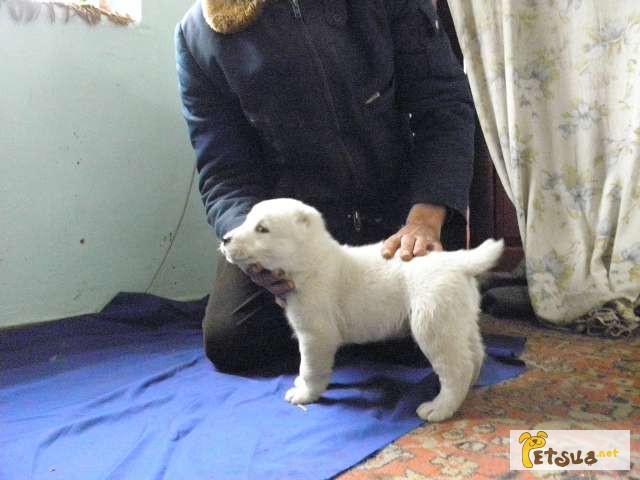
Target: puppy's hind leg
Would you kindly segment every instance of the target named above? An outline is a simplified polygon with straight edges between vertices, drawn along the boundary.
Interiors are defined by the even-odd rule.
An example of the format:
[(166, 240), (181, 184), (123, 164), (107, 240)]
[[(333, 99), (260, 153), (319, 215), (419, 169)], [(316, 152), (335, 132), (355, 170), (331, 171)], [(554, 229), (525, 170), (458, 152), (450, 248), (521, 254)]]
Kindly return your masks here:
[(485, 348), (478, 328), (475, 328), (470, 331), (468, 341), (474, 367), (474, 370), (471, 382), (471, 386), (473, 386), (479, 378), (485, 357)]
[(451, 417), (465, 400), (476, 371), (466, 332), (460, 328), (464, 323), (473, 322), (473, 318), (460, 318), (466, 313), (454, 308), (440, 308), (436, 302), (426, 302), (412, 307), (411, 318), (411, 327), (414, 338), (430, 362), (439, 379), (441, 387), (440, 392), (434, 400), (423, 403), (417, 408), (417, 413), (420, 418), (432, 422), (441, 421)]

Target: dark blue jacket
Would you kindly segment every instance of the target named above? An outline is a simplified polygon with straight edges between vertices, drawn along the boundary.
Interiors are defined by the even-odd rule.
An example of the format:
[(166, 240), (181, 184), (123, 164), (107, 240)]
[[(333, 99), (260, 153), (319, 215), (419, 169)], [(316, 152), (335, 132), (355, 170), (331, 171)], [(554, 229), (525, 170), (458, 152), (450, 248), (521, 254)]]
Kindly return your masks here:
[(176, 29), (177, 68), (185, 116), (196, 155), (200, 189), (209, 219), (219, 237), (242, 222), (247, 211), (259, 200), (284, 196), (298, 198), (319, 208), (325, 214), (331, 229), (336, 230), (341, 218), (356, 208), (363, 212), (389, 212), (399, 227), (412, 204), (422, 202), (444, 205), (460, 215), (465, 213), (472, 170), (474, 127), (474, 112), (467, 79), (452, 52), (446, 33), (439, 26), (436, 12), (430, 0), (268, 0), (261, 16), (246, 30), (231, 34), (216, 33), (205, 21), (200, 1), (193, 6)]

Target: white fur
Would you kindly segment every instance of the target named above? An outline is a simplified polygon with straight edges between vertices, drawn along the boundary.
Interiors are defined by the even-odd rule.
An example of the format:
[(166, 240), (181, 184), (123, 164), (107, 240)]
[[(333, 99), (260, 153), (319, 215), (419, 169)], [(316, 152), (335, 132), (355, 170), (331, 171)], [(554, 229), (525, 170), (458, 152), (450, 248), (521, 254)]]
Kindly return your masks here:
[[(338, 244), (327, 231), (319, 211), (294, 199), (274, 199), (259, 203), (251, 210), (243, 224), (229, 233), (221, 250), (229, 261), (243, 268), (255, 262), (270, 270), (282, 269), (295, 284), (296, 290), (287, 297), (286, 315), (299, 341), (301, 360), (299, 375), (294, 386), (286, 394), (285, 399), (294, 404), (304, 404), (316, 401), (326, 389), (332, 372), (335, 353), (341, 345), (377, 341), (403, 336), (411, 333), (440, 379), (441, 391), (435, 399), (418, 406), (417, 413), (424, 420), (439, 421), (451, 417), (462, 403), (478, 375), (483, 361), (484, 351), (477, 322), (480, 298), (474, 276), (492, 267), (503, 251), (503, 241), (488, 240), (476, 249), (451, 252), (433, 252), (406, 262), (396, 256), (388, 261), (381, 256), (381, 244), (356, 247)], [(258, 226), (268, 229), (266, 233), (257, 231)]]

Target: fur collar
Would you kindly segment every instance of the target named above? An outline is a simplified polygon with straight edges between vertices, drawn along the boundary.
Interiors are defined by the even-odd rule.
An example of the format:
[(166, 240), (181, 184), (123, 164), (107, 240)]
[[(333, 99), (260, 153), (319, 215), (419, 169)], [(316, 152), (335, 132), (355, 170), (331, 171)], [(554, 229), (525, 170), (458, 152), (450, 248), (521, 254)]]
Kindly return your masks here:
[(224, 34), (230, 34), (242, 31), (247, 28), (257, 20), (261, 13), (267, 0), (202, 0), (202, 12), (207, 23), (214, 31)]

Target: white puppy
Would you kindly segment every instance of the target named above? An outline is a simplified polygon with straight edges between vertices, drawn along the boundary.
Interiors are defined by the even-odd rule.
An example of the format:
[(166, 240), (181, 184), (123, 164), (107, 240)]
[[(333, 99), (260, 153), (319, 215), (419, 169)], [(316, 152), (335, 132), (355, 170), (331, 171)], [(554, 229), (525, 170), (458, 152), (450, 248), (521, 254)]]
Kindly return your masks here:
[(242, 268), (257, 262), (269, 270), (282, 269), (297, 287), (287, 298), (286, 315), (299, 342), (301, 361), (299, 375), (285, 397), (292, 404), (303, 404), (316, 401), (327, 388), (337, 350), (341, 345), (379, 341), (412, 334), (439, 377), (441, 389), (436, 399), (419, 405), (417, 413), (423, 420), (436, 421), (447, 419), (459, 408), (478, 375), (483, 361), (484, 350), (477, 322), (480, 298), (474, 276), (491, 268), (502, 254), (503, 241), (488, 240), (476, 249), (451, 252), (433, 252), (405, 263), (397, 256), (387, 261), (381, 255), (381, 244), (353, 247), (339, 244), (329, 234), (320, 213), (314, 208), (292, 199), (275, 199), (257, 203), (249, 213), (244, 223), (227, 234), (220, 247), (228, 261)]

